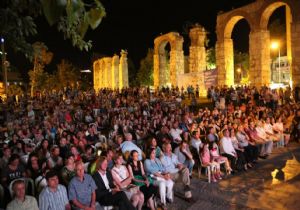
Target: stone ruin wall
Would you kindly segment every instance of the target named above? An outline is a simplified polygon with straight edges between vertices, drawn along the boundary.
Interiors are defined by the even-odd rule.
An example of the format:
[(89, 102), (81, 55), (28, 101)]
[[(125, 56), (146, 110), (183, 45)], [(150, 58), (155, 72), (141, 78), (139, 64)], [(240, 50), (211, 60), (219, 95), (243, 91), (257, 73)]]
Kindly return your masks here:
[(98, 91), (103, 88), (118, 89), (126, 88), (129, 86), (128, 75), (127, 53), (126, 51), (122, 50), (120, 54), (122, 56), (115, 55), (112, 57), (104, 57), (93, 62), (93, 80), (94, 88), (97, 92)]

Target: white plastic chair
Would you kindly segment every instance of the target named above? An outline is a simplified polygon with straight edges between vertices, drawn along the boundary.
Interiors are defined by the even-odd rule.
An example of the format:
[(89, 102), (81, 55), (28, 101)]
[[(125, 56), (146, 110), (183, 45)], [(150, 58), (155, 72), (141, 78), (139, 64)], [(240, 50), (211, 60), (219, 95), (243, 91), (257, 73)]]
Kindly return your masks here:
[(85, 164), (84, 162), (84, 169), (87, 174), (88, 170), (88, 169), (90, 162), (86, 162)]
[(35, 192), (34, 181), (30, 178), (18, 178), (20, 179), (16, 179), (14, 180), (10, 183), (8, 188), (11, 196), (12, 198), (14, 193), (12, 187), (13, 187), (13, 183), (17, 181), (17, 180), (21, 180), (24, 181), (25, 185), (26, 192), (30, 186), (31, 192), (33, 195), (34, 196), (35, 196)]
[(209, 165), (203, 165), (201, 157), (199, 157), (200, 162), (200, 166), (199, 169), (201, 174), (201, 168), (205, 168), (205, 174), (208, 178), (208, 183), (211, 183), (211, 166)]
[(103, 209), (106, 210), (111, 210), (115, 208), (112, 206), (103, 206)]
[(3, 189), (2, 185), (0, 185), (0, 203), (3, 203), (4, 201), (4, 187)]

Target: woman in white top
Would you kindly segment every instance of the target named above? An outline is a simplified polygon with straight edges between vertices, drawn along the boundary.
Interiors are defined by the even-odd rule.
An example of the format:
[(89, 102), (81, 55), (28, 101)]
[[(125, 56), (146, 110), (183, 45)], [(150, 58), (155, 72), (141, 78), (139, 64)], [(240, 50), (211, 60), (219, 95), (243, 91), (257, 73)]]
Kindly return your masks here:
[(130, 199), (132, 203), (138, 210), (142, 210), (143, 202), (144, 204), (144, 197), (143, 193), (139, 190), (137, 186), (131, 184), (132, 180), (131, 176), (129, 174), (128, 170), (123, 164), (124, 160), (123, 159), (122, 153), (120, 153), (115, 155), (114, 160), (115, 165), (114, 166), (111, 171), (115, 184), (121, 189), (125, 189), (124, 190), (129, 200)]
[[(278, 117), (276, 123), (273, 123), (273, 130), (279, 135), (280, 139), (280, 144), (283, 146), (288, 144), (290, 138), (290, 134), (288, 133), (284, 133), (284, 128), (283, 124), (282, 119), (281, 117)], [(274, 120), (274, 119), (275, 118), (271, 119)]]

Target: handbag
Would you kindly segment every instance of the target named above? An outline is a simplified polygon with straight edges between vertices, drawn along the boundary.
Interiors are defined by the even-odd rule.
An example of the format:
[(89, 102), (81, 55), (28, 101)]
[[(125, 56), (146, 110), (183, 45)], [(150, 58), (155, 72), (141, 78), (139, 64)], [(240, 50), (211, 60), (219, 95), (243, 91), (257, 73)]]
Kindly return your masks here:
[(139, 186), (132, 184), (129, 185), (123, 190), (126, 191), (132, 194), (136, 194), (139, 190)]
[[(134, 178), (138, 180), (145, 181), (144, 177), (140, 175), (134, 175)], [(143, 182), (134, 181), (134, 184), (138, 186), (140, 186), (140, 187), (145, 185), (145, 183)], [(153, 184), (153, 179), (149, 176), (147, 176), (147, 178), (150, 184)]]

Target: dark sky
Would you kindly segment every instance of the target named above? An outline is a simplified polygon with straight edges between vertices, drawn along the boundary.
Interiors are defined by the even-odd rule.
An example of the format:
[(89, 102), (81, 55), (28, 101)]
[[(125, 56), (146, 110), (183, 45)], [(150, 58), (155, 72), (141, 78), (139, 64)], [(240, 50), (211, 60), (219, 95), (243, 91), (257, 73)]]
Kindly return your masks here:
[[(187, 54), (188, 35), (184, 33), (184, 28), (189, 25), (197, 22), (204, 26), (210, 33), (209, 37), (211, 47), (215, 44), (216, 38), (215, 31), (216, 19), (218, 11), (228, 11), (255, 1), (256, 0), (158, 0), (101, 0), (106, 10), (107, 15), (96, 30), (89, 30), (85, 38), (93, 40), (93, 48), (88, 52), (82, 52), (76, 48), (74, 48), (69, 40), (63, 40), (63, 34), (58, 32), (55, 26), (50, 27), (43, 16), (37, 20), (38, 26), (38, 35), (31, 39), (33, 41), (43, 41), (54, 54), (54, 58), (49, 68), (53, 69), (60, 60), (64, 58), (69, 60), (82, 69), (91, 68), (91, 57), (94, 52), (111, 56), (115, 53), (119, 53), (121, 49), (128, 49), (128, 56), (138, 65), (140, 60), (147, 55), (147, 48), (153, 48), (154, 39), (161, 34), (167, 33), (171, 31), (176, 31), (182, 34), (185, 40), (184, 45), (185, 50)], [(243, 51), (247, 51), (248, 47), (248, 40), (249, 28), (246, 22), (241, 21), (235, 28), (232, 38), (239, 37), (235, 42), (235, 47)], [(16, 65), (12, 60), (11, 62), (19, 67), (20, 63), (24, 68), (30, 68), (30, 64), (19, 56)]]

